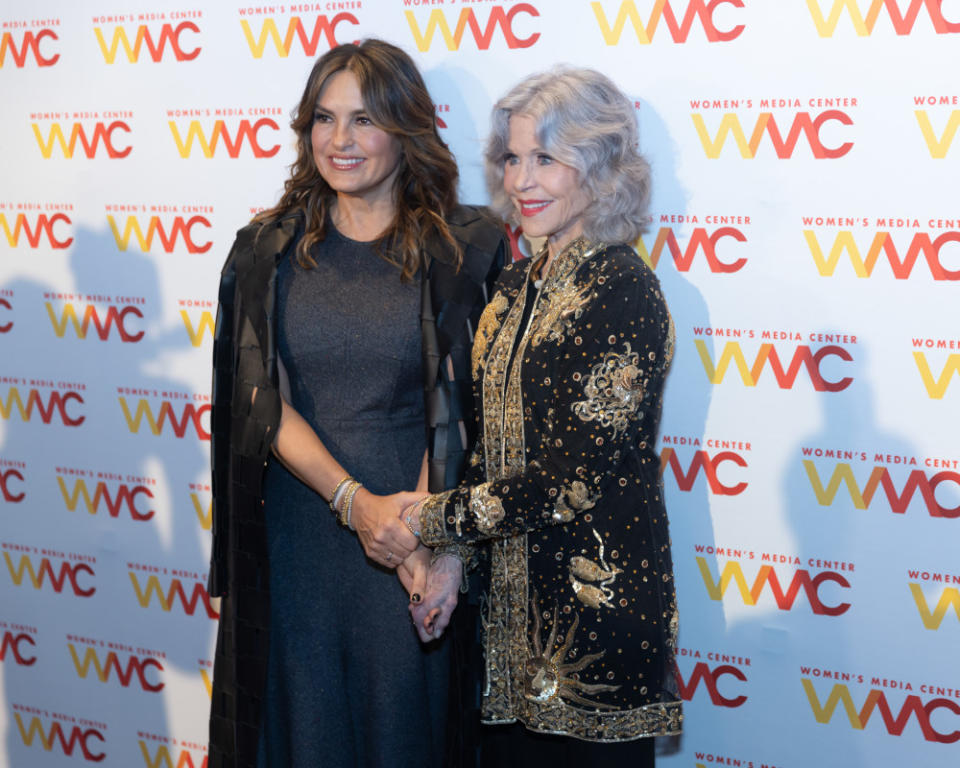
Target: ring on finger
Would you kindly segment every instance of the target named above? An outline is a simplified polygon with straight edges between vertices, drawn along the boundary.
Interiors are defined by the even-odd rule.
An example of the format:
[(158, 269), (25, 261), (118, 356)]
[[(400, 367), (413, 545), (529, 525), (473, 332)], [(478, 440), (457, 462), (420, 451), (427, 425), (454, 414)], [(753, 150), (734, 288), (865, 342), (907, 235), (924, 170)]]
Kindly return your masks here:
[(394, 557), (393, 553), (388, 551), (386, 557), (386, 561), (388, 562), (392, 561), (393, 557)]

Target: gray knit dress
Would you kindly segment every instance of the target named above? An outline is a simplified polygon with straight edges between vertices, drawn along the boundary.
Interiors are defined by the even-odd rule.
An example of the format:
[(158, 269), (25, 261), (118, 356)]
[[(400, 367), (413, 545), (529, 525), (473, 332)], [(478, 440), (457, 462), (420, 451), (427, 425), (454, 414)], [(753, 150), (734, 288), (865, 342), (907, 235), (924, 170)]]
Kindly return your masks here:
[[(448, 669), (445, 647), (424, 650), (415, 635), (407, 609), (407, 596), (395, 574), (367, 560), (355, 534), (339, 526), (325, 501), (272, 460), (267, 475), (264, 506), (268, 537), (271, 607), (266, 699), (257, 764), (263, 768), (441, 766)], [(329, 225), (327, 237), (313, 252), (318, 266), (307, 270), (285, 258), (277, 275), (278, 350), (291, 382), (292, 405), (306, 419), (339, 463), (372, 492), (384, 494), (415, 487), (425, 447), (419, 320), (419, 275), (406, 284), (399, 280), (399, 269), (378, 256), (370, 244), (348, 240)]]

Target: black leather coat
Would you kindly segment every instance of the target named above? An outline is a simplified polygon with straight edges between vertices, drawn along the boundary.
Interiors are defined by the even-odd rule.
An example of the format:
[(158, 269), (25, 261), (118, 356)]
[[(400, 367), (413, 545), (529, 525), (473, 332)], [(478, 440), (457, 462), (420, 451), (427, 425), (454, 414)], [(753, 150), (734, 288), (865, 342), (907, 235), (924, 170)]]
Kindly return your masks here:
[[(239, 231), (222, 272), (213, 356), (212, 419), (213, 541), (209, 583), (211, 595), (222, 597), (211, 704), (209, 766), (255, 766), (269, 639), (269, 582), (262, 508), (262, 485), (269, 452), (279, 423), (281, 407), (276, 360), (275, 278), (279, 259), (290, 254), (302, 231), (302, 215), (293, 214), (265, 224), (250, 224)], [(462, 206), (446, 220), (463, 253), (462, 266), (456, 270), (449, 245), (436, 239), (428, 245), (429, 267), (421, 278), (421, 326), (430, 491), (437, 491), (457, 485), (476, 436), (470, 378), (470, 360), (473, 331), (510, 250), (502, 228), (481, 209)], [(454, 376), (442, 362), (449, 356)]]

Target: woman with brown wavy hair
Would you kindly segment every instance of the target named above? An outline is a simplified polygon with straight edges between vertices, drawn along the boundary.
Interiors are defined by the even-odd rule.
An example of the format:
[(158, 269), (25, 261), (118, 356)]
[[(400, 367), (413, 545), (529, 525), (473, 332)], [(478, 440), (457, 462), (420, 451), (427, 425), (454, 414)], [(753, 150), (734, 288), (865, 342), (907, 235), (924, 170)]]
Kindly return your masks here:
[(456, 205), (457, 165), (435, 127), (434, 107), (417, 68), (403, 51), (380, 40), (335, 48), (316, 61), (292, 123), (299, 152), (279, 203), (239, 232), (223, 271), (214, 355), (213, 432), (214, 536), (210, 590), (222, 598), (211, 713), (210, 765), (303, 766), (425, 766), (442, 764), (447, 671), (446, 648), (420, 646), (409, 620), (407, 595), (392, 573), (396, 568), (414, 603), (425, 590), (430, 556), (398, 514), (418, 494), (383, 495), (400, 488), (438, 491), (457, 483), (474, 435), (467, 387), (471, 333), (506, 254), (502, 229), (481, 211)]

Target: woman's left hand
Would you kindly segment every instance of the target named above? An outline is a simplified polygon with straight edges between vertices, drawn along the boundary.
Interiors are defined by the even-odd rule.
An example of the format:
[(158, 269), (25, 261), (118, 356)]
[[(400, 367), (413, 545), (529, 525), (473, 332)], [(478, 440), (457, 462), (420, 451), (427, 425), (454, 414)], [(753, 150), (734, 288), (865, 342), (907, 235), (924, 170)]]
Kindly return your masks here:
[(429, 569), (426, 590), (421, 603), (409, 606), (415, 627), (422, 642), (428, 642), (440, 638), (448, 625), (458, 600), (458, 594), (462, 580), (463, 565), (458, 557), (451, 555), (442, 555), (433, 562)]

